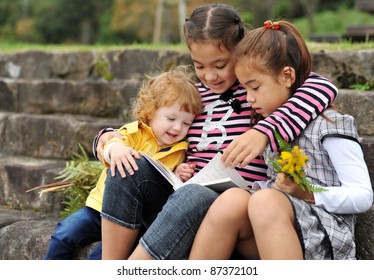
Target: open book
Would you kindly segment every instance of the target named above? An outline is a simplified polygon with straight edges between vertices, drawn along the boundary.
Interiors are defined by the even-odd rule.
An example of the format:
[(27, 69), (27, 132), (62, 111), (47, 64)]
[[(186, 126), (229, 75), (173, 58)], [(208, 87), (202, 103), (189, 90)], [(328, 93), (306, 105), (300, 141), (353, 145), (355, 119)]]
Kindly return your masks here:
[(170, 182), (173, 187), (175, 191), (176, 190), (181, 187), (188, 184), (195, 183), (206, 186), (218, 192), (222, 192), (228, 188), (235, 187), (246, 188), (248, 184), (235, 169), (225, 167), (221, 160), (221, 153), (218, 152), (216, 155), (208, 164), (189, 180), (183, 183), (170, 169), (165, 166), (159, 161), (155, 159), (144, 153), (140, 153)]

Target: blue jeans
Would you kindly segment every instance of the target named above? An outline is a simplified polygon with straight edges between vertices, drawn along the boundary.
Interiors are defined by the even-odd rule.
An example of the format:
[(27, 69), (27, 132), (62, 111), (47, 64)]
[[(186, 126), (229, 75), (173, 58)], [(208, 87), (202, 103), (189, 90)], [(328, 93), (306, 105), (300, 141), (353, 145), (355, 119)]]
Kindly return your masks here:
[(168, 198), (173, 192), (173, 188), (163, 176), (145, 159), (142, 157), (136, 161), (139, 169), (133, 175), (129, 175), (126, 170), (126, 177), (122, 178), (117, 169), (114, 177), (111, 176), (109, 168), (106, 178), (102, 210), (102, 217), (120, 225), (131, 229), (140, 228), (143, 224), (146, 228), (155, 220), (158, 213), (166, 202)]
[(140, 240), (140, 244), (149, 255), (154, 259), (187, 259), (196, 233), (206, 213), (219, 194), (206, 187), (195, 184), (190, 184), (179, 189), (172, 194), (155, 220)]
[[(97, 241), (101, 241), (101, 221), (100, 212), (88, 207), (84, 207), (58, 223), (55, 232), (52, 236), (44, 259), (49, 260), (73, 260), (77, 249)], [(101, 259), (101, 243), (89, 254), (88, 259)]]

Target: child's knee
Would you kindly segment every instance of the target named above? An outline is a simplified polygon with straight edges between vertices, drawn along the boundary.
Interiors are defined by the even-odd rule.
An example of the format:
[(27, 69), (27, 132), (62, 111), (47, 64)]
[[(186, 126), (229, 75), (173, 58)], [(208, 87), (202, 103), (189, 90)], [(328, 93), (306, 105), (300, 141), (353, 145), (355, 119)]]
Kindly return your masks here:
[(248, 214), (252, 222), (255, 218), (260, 216), (262, 221), (266, 222), (268, 221), (272, 221), (275, 219), (277, 219), (283, 215), (289, 215), (290, 211), (290, 204), (289, 200), (285, 194), (277, 190), (273, 189), (264, 189), (266, 190), (261, 190), (253, 194), (250, 199), (248, 203)]
[(209, 211), (213, 219), (219, 219), (226, 220), (229, 222), (243, 219), (247, 217), (247, 206), (250, 195), (249, 193), (241, 189), (237, 188), (231, 188), (220, 195), (211, 207)]

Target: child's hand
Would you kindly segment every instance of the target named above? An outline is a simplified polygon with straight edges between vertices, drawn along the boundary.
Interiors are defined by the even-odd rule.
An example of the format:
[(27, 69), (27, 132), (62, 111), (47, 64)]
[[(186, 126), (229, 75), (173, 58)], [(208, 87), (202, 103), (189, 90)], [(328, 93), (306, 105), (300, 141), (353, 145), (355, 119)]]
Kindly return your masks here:
[(291, 195), (295, 197), (309, 202), (314, 201), (314, 195), (307, 190), (302, 190), (302, 188), (298, 186), (295, 182), (284, 173), (278, 173), (275, 182), (273, 186), (273, 188), (280, 190)]
[(191, 163), (183, 163), (178, 166), (177, 167), (174, 172), (179, 179), (183, 182), (187, 181), (188, 180), (193, 176), (196, 165), (197, 164)]
[(268, 136), (254, 129), (250, 129), (250, 130), (242, 134), (233, 140), (226, 148), (223, 152), (222, 157), (225, 166), (232, 167), (244, 167), (248, 164), (255, 158), (263, 152), (268, 143)]
[(135, 173), (133, 172), (138, 170), (138, 167), (134, 159), (134, 158), (139, 159), (140, 157), (139, 153), (133, 149), (119, 142), (112, 145), (109, 152), (111, 162), (110, 163), (111, 175), (115, 177), (115, 168), (117, 167), (118, 170), (122, 178), (125, 178), (126, 176), (123, 166), (124, 166), (131, 176)]
[(123, 135), (118, 132), (114, 131), (108, 131), (110, 132), (106, 132), (101, 135), (98, 141), (96, 149), (98, 158), (101, 162), (102, 161), (103, 149), (106, 143), (113, 138), (117, 137), (115, 138), (123, 139)]

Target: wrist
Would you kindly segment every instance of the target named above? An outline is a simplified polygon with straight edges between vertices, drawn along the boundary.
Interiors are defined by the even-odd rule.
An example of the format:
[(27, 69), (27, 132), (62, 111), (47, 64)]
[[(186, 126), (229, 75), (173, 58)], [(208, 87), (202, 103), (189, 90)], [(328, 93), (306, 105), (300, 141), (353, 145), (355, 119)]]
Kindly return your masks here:
[(110, 150), (115, 143), (116, 145), (116, 142), (112, 142), (110, 143), (105, 146), (103, 156), (105, 157), (103, 157), (106, 163), (110, 164), (111, 160), (110, 154)]

